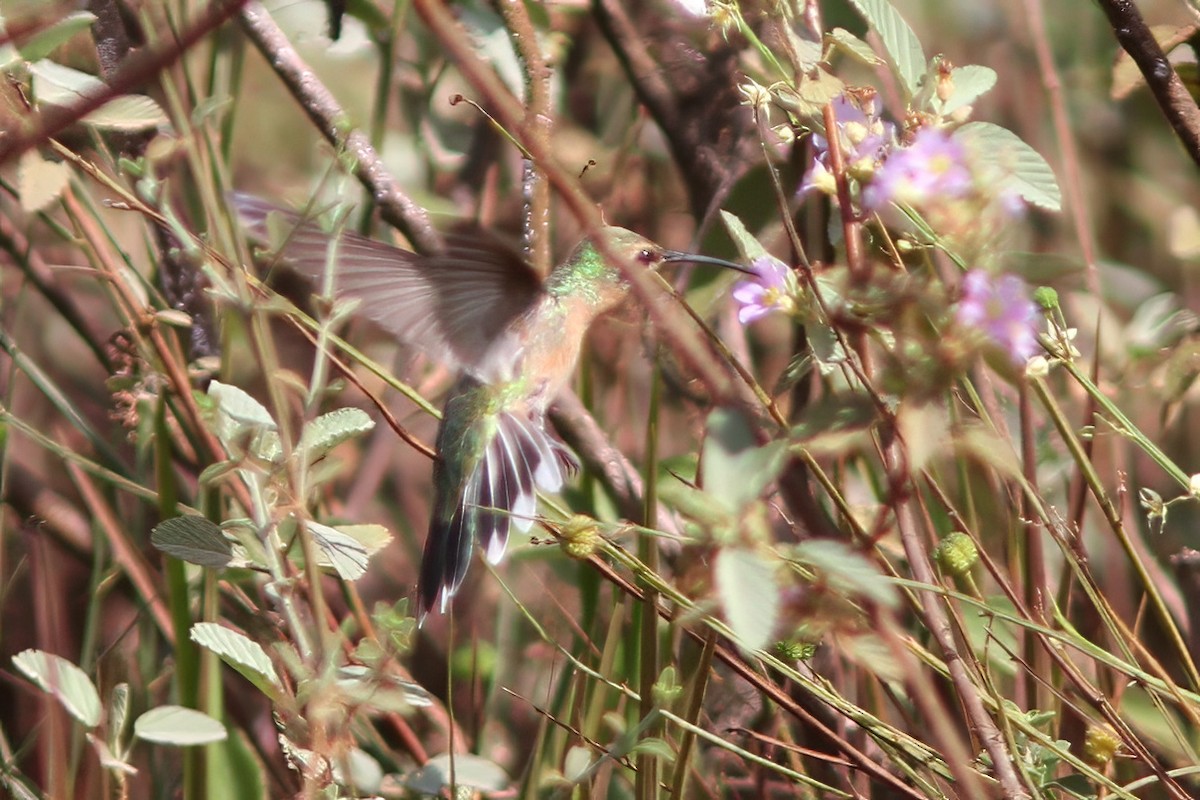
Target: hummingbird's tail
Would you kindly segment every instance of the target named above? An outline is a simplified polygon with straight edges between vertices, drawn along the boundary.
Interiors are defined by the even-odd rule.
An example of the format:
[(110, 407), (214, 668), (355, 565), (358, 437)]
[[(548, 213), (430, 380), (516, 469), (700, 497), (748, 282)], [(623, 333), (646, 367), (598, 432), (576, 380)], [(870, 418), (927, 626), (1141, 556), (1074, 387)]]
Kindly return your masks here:
[[(434, 473), (435, 503), (422, 560), (418, 588), (418, 620), (422, 620), (436, 606), (442, 614), (462, 583), (470, 564), (474, 542), (478, 540), (489, 563), (499, 563), (505, 552), (511, 527), (526, 533), (534, 521), (537, 508), (535, 488), (554, 494), (561, 489), (567, 476), (579, 467), (573, 453), (549, 434), (540, 415), (534, 418), (520, 412), (504, 412), (463, 421), (455, 405), (470, 406), (472, 391), (450, 398), (438, 437), (438, 457)], [(477, 455), (470, 458), (472, 446)]]

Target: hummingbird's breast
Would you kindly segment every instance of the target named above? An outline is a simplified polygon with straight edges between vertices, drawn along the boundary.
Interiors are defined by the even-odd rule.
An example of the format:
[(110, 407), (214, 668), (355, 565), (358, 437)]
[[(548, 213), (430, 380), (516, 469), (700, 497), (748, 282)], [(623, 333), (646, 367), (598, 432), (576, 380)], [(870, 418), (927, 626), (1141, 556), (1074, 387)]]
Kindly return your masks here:
[(596, 313), (584, 299), (549, 295), (520, 321), (517, 337), (521, 343), (511, 380), (511, 398), (516, 401), (518, 397), (532, 409), (541, 414), (572, 377), (579, 357), (584, 337)]

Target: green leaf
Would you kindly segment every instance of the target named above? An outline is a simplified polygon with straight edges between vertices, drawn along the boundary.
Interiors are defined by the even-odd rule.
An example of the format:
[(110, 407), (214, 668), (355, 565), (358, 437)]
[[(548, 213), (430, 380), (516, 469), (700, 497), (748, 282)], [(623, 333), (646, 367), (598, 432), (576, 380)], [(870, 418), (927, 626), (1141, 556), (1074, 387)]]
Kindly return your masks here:
[(352, 536), (329, 526), (307, 520), (304, 524), (320, 552), (318, 564), (332, 567), (345, 580), (354, 581), (365, 575), (369, 559), (368, 549)]
[(440, 796), (444, 788), (450, 787), (451, 759), (453, 759), (455, 782), (460, 787), (469, 787), (488, 792), (502, 791), (508, 788), (510, 780), (506, 772), (492, 761), (475, 755), (467, 754), (447, 754), (443, 753), (433, 757), (417, 772), (405, 781), (408, 788), (421, 793)]
[(432, 701), (427, 691), (416, 683), (368, 666), (353, 664), (340, 667), (337, 672), (337, 684), (344, 697), (353, 704), (388, 712), (407, 714), (415, 707), (429, 707)]
[(173, 705), (155, 707), (141, 715), (134, 723), (134, 732), (137, 737), (145, 741), (176, 746), (188, 746), (206, 744), (225, 740), (228, 734), (222, 723), (206, 714), (195, 710)]
[(56, 698), (71, 715), (89, 728), (100, 723), (102, 712), (101, 700), (95, 686), (85, 672), (67, 659), (37, 649), (28, 649), (12, 657), (14, 666), (41, 689)]
[(875, 66), (885, 63), (867, 43), (842, 27), (835, 27), (826, 34), (826, 39), (836, 49), (843, 51), (852, 58), (868, 66)]
[(208, 396), (216, 401), (222, 414), (241, 424), (261, 427), (272, 430), (276, 429), (276, 423), (266, 408), (249, 394), (240, 388), (213, 380), (208, 388)]
[(811, 539), (798, 544), (795, 549), (795, 559), (813, 567), (822, 579), (835, 589), (844, 593), (863, 597), (889, 608), (898, 608), (900, 598), (892, 582), (882, 574), (875, 564), (843, 542), (830, 539)]
[(927, 68), (927, 60), (919, 40), (903, 18), (887, 0), (849, 0), (879, 36), (895, 71), (903, 85), (906, 100), (912, 98), (918, 91)]
[(281, 684), (272, 662), (262, 646), (243, 634), (215, 623), (201, 622), (193, 625), (189, 633), (191, 640), (217, 654), (220, 658), (252, 682), (260, 686), (264, 682), (277, 686)]
[(310, 462), (323, 456), (338, 445), (352, 438), (362, 435), (374, 429), (375, 423), (363, 410), (355, 408), (341, 408), (319, 416), (305, 425), (300, 442), (300, 448), (305, 450), (307, 457)]
[(703, 485), (705, 492), (718, 501), (730, 512), (737, 512), (758, 498), (781, 470), (786, 456), (784, 441), (778, 440), (759, 447), (748, 422), (742, 413), (726, 409), (717, 409), (710, 414), (707, 423), (707, 434), (702, 451)]
[(978, 65), (967, 65), (952, 69), (951, 78), (954, 88), (953, 92), (941, 105), (940, 114), (949, 115), (963, 107), (972, 104), (981, 96), (992, 89), (997, 81), (997, 75), (995, 71), (987, 67)]
[(962, 126), (952, 135), (972, 151), (978, 165), (995, 170), (1000, 188), (1017, 194), (1031, 204), (1050, 211), (1061, 210), (1061, 193), (1053, 171), (1043, 157), (1011, 131), (994, 124), (985, 122), (973, 122)]
[(206, 518), (195, 515), (186, 515), (166, 520), (155, 527), (151, 534), (151, 543), (159, 550), (183, 561), (205, 567), (219, 569), (229, 565), (233, 558), (232, 547), (220, 527)]
[(769, 643), (777, 620), (780, 603), (780, 591), (775, 579), (775, 569), (773, 564), (756, 551), (742, 548), (727, 547), (718, 552), (714, 568), (716, 588), (727, 621), (734, 633), (740, 646), (749, 651), (762, 649)]
[(630, 754), (647, 754), (664, 760), (668, 762), (673, 762), (675, 758), (675, 752), (667, 742), (660, 738), (654, 737), (650, 737), (639, 740), (631, 749)]
[(746, 228), (740, 218), (729, 212), (722, 209), (720, 213), (723, 221), (730, 235), (742, 256), (748, 262), (752, 262), (756, 259), (768, 255), (767, 251), (763, 246)]
[(25, 60), (33, 62), (46, 57), (56, 48), (77, 34), (88, 30), (98, 17), (88, 11), (77, 11), (66, 16), (49, 26), (42, 29), (21, 43), (18, 47), (20, 54)]

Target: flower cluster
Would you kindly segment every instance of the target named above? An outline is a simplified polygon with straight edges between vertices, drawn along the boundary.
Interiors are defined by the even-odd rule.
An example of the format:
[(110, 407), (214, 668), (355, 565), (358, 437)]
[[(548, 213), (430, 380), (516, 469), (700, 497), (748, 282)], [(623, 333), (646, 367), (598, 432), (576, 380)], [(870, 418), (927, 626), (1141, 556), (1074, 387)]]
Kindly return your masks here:
[(1022, 365), (1039, 351), (1035, 327), (1039, 316), (1038, 307), (1029, 297), (1028, 287), (1022, 279), (1014, 275), (993, 276), (981, 270), (973, 270), (965, 275), (962, 282), (962, 297), (955, 312), (959, 324), (979, 330), (995, 346), (1009, 355), (1015, 364)]
[[(880, 101), (876, 96), (857, 105), (844, 94), (831, 103), (838, 122), (836, 132), (839, 149), (850, 175), (860, 181), (868, 181), (895, 142), (895, 125), (882, 121)], [(813, 136), (814, 161), (801, 186), (801, 193), (816, 189), (830, 195), (836, 192), (834, 177), (830, 171), (829, 154), (829, 139), (818, 134)]]
[(973, 191), (975, 183), (964, 146), (942, 130), (934, 128), (922, 128), (916, 134), (910, 145), (894, 150), (863, 192), (863, 207), (877, 212), (893, 202), (921, 209), (928, 208), (931, 204), (964, 198)]

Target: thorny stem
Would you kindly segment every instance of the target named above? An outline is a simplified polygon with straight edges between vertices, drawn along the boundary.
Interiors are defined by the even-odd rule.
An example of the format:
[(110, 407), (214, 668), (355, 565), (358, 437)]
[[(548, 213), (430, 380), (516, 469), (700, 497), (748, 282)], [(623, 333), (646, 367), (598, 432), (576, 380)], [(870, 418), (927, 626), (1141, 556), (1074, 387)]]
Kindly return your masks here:
[[(539, 147), (548, 150), (552, 126), (550, 91), (551, 71), (541, 50), (537, 34), (525, 4), (522, 0), (501, 0), (499, 8), (514, 41), (517, 53), (524, 67), (527, 97), (524, 121), (522, 126), (523, 137), (538, 143)], [(541, 275), (547, 275), (551, 267), (551, 253), (549, 232), (550, 186), (533, 160), (524, 160), (523, 186), (526, 193), (526, 218), (525, 233), (530, 262)]]

